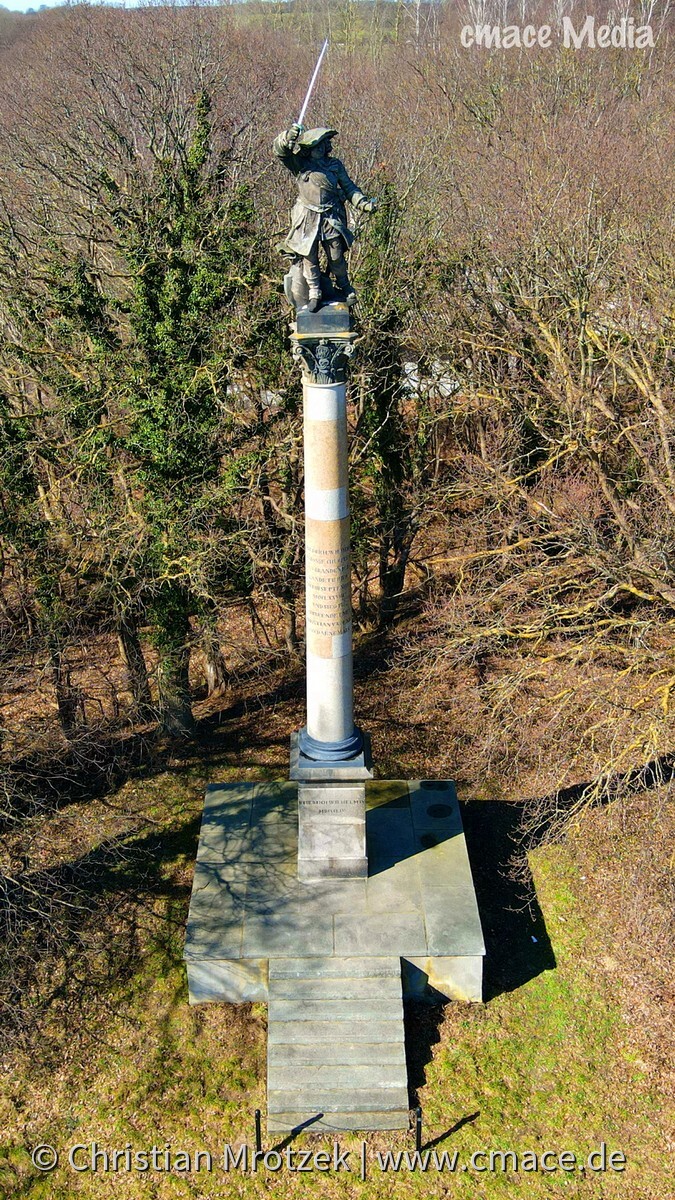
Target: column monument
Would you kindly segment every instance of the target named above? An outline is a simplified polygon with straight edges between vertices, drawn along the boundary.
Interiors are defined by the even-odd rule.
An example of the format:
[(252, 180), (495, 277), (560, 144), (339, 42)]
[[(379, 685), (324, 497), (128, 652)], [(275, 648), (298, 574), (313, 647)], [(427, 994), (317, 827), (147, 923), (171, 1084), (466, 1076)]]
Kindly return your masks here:
[(302, 127), (306, 100), (298, 123), (275, 138), (274, 153), (297, 180), (298, 192), (289, 232), (281, 248), (289, 258), (284, 291), (294, 310), (290, 346), (303, 378), (307, 713), (304, 727), (291, 736), (290, 780), (212, 784), (206, 794), (186, 935), (185, 952), (190, 1002), (268, 1002), (267, 1119), (268, 1131), (405, 1130), (409, 1120), (402, 997), (422, 995), (430, 987), (444, 996), (480, 1000), (484, 945), (459, 808), (452, 781), (373, 780), (369, 739), (354, 722), (346, 378), (356, 339), (352, 310), (357, 300), (348, 276), (346, 253), (352, 240), (344, 205), (372, 213), (377, 203), (362, 193), (330, 150), (335, 129)]
[(298, 123), (275, 138), (274, 152), (297, 181), (298, 191), (288, 236), (280, 248), (291, 259), (285, 281), (286, 296), (296, 309), (291, 336), (293, 355), (302, 370), (305, 510), (306, 644), (307, 724), (292, 737), (290, 777), (298, 782), (298, 876), (306, 880), (328, 877), (364, 877), (368, 874), (365, 838), (365, 779), (372, 777), (369, 740), (354, 723), (346, 373), (356, 339), (351, 310), (357, 299), (349, 280), (345, 253), (354, 239), (346, 219), (345, 202), (360, 211), (374, 212), (377, 202), (365, 196), (348, 175), (341, 161), (331, 153), (335, 130), (324, 126), (307, 131)]

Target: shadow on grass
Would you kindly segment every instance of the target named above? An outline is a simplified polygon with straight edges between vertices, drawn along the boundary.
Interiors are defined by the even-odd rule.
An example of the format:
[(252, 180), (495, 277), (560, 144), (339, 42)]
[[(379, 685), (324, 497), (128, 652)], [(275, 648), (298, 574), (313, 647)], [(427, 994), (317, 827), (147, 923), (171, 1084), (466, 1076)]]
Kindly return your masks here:
[(466, 1125), (472, 1123), (477, 1120), (480, 1115), (480, 1109), (475, 1112), (464, 1116), (457, 1120), (454, 1125), (444, 1132), (430, 1140), (423, 1143), (421, 1149), (425, 1151), (431, 1150), (456, 1133)]
[[(496, 801), (478, 801), (460, 804), (486, 945), (483, 998), (488, 1001), (503, 992), (509, 992), (521, 986), (544, 971), (555, 968), (556, 962), (524, 854), (545, 842), (553, 826), (559, 829), (565, 816), (586, 800), (590, 806), (604, 806), (620, 796), (642, 794), (675, 779), (675, 754), (669, 753), (623, 773), (584, 782), (547, 795), (515, 803)], [(523, 815), (528, 817), (528, 830), (524, 832)]]
[(407, 1000), (404, 1005), (405, 1045), (410, 1108), (419, 1106), (419, 1093), (426, 1083), (426, 1068), (433, 1055), (433, 1048), (440, 1040), (440, 1030), (443, 1020), (447, 1001), (432, 1003), (428, 999)]
[(503, 992), (513, 991), (544, 971), (554, 969), (556, 962), (529, 870), (524, 865), (514, 870), (514, 861), (522, 849), (521, 835), (522, 805), (499, 801), (476, 801), (460, 805), (486, 948), (484, 964), (483, 1000), (487, 1002)]
[(161, 975), (170, 972), (181, 962), (183, 933), (191, 885), (173, 880), (165, 868), (179, 856), (195, 856), (201, 815), (176, 828), (124, 838), (103, 840), (97, 847), (72, 861), (44, 870), (15, 872), (12, 877), (0, 876), (0, 1027), (7, 1040), (25, 1044), (39, 1037), (39, 1063), (48, 1066), (62, 1058), (63, 1042), (79, 1034), (94, 1041), (101, 1041), (101, 1008), (106, 1006), (109, 995), (133, 981), (149, 952), (157, 956), (157, 970)]

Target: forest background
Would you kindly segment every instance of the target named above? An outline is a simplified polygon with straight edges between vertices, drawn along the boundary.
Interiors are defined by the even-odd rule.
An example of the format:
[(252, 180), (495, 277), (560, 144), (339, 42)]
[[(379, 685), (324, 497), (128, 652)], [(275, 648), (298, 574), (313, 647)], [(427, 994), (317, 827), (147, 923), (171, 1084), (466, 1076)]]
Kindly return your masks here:
[[(90, 1037), (83, 996), (104, 1007), (158, 944), (157, 923), (182, 928), (203, 778), (283, 776), (290, 731), (302, 723), (303, 562), (300, 380), (289, 355), (279, 242), (294, 190), (271, 154), (271, 138), (294, 119), (323, 36), (332, 41), (309, 117), (341, 131), (335, 147), (361, 188), (381, 199), (378, 215), (359, 223), (352, 261), (361, 336), (350, 382), (350, 462), (357, 705), (381, 777), (455, 777), (462, 798), (494, 802), (500, 816), (481, 820), (479, 848), (504, 832), (503, 867), (521, 906), (533, 903), (525, 852), (544, 843), (596, 858), (586, 907), (601, 913), (611, 966), (650, 1041), (649, 1086), (672, 1095), (673, 808), (675, 647), (674, 26), (668, 3), (621, 10), (655, 29), (656, 49), (466, 51), (458, 30), (475, 20), (541, 24), (588, 12), (558, 0), (554, 12), (511, 3), (456, 5), (348, 0), (149, 7), (131, 10), (79, 5), (23, 17), (0, 15), (0, 1020), (11, 1054), (61, 1055), (63, 1023)], [(8, 1177), (25, 1179), (10, 1143)]]

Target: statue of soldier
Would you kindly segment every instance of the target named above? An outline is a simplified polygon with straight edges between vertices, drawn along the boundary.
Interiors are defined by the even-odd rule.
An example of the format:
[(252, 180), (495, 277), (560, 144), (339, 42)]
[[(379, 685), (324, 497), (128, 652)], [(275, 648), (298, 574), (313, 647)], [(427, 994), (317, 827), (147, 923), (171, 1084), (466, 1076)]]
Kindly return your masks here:
[[(349, 279), (345, 253), (355, 239), (347, 224), (345, 200), (357, 210), (370, 213), (377, 209), (377, 201), (366, 197), (351, 180), (341, 160), (331, 155), (332, 141), (338, 131), (324, 127), (306, 130), (298, 123), (276, 137), (273, 145), (274, 153), (296, 178), (298, 187), (298, 198), (292, 210), (290, 232), (279, 248), (301, 266), (303, 281), (308, 291), (308, 310), (315, 312), (327, 297), (319, 260), (319, 249), (322, 244), (326, 254), (328, 269), (347, 304), (351, 307), (357, 300)], [(294, 303), (299, 304), (301, 289), (293, 285), (293, 267), (287, 278)]]

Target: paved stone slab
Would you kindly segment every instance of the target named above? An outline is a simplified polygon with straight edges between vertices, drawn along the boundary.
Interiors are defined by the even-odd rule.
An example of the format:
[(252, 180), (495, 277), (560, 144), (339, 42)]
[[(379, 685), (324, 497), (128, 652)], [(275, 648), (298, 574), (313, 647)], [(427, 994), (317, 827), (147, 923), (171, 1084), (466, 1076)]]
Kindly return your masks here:
[(204, 843), (200, 842), (197, 857), (197, 862), (246, 863), (258, 865), (262, 862), (270, 865), (293, 861), (297, 844), (297, 834), (294, 822), (290, 821), (278, 821), (273, 827), (263, 823), (244, 829), (225, 829), (212, 827), (209, 837)]
[[(405, 1047), (403, 1038), (389, 1043), (376, 1043), (330, 1042), (321, 1047), (321, 1062), (327, 1066), (336, 1065), (356, 1066), (372, 1064), (386, 1066), (393, 1064), (405, 1068)], [(317, 1046), (313, 1043), (271, 1043), (268, 1047), (268, 1064), (279, 1065), (290, 1064), (294, 1069), (305, 1065), (317, 1067)]]
[(368, 809), (366, 815), (366, 850), (369, 863), (369, 874), (375, 874), (395, 867), (397, 863), (410, 859), (419, 851), (414, 835), (410, 810), (382, 806)]
[(258, 864), (245, 863), (239, 865), (246, 877), (245, 911), (250, 916), (276, 912), (289, 905), (303, 905), (304, 897), (291, 862), (285, 859), (262, 867)]
[(345, 916), (335, 917), (335, 951), (337, 955), (358, 954), (364, 956), (381, 953), (384, 948), (392, 946), (404, 956), (424, 954), (427, 946), (426, 934), (422, 917), (419, 913), (392, 913), (383, 913), (365, 914), (350, 918)]
[(189, 990), (189, 1004), (213, 1002), (266, 1002), (268, 997), (268, 959), (234, 959), (220, 960), (210, 957), (194, 960), (186, 959)]
[(187, 924), (185, 956), (191, 959), (210, 957), (237, 959), (241, 957), (243, 918), (245, 907), (246, 881), (245, 873), (232, 867), (206, 863), (196, 864)]
[(370, 875), (367, 882), (365, 904), (368, 913), (386, 913), (421, 912), (423, 906), (419, 875), (416, 858), (396, 864), (395, 870)]
[(369, 784), (366, 788), (366, 808), (370, 809), (385, 806), (389, 809), (408, 809), (410, 804), (409, 789), (408, 781), (392, 780), (376, 780), (375, 785)]
[(333, 954), (334, 949), (333, 918), (329, 915), (319, 916), (308, 906), (289, 904), (280, 911), (270, 911), (268, 915), (245, 914), (241, 952), (244, 957), (284, 957), (295, 954), (324, 956)]
[(297, 784), (289, 781), (268, 781), (246, 785), (252, 789), (252, 812), (256, 819), (266, 815), (272, 818), (275, 814), (286, 819), (294, 819), (297, 815)]
[[(240, 860), (242, 852), (246, 850), (260, 852), (263, 839), (257, 838), (254, 843), (249, 831), (259, 829), (261, 822), (273, 822), (282, 818), (292, 823), (297, 806), (297, 794), (293, 784), (284, 782), (272, 783), (238, 783), (208, 786), (206, 792), (197, 857), (198, 861), (232, 862)], [(237, 843), (244, 834), (248, 834), (243, 845)]]
[(457, 888), (444, 890), (436, 889), (425, 894), (425, 918), (427, 933), (428, 953), (430, 957), (443, 956), (443, 951), (448, 945), (452, 945), (458, 955), (472, 955), (484, 953), (484, 947), (477, 905), (474, 892), (464, 888)]
[(302, 881), (298, 893), (317, 909), (334, 914), (339, 914), (343, 913), (352, 914), (365, 908), (366, 900), (366, 879), (343, 878), (345, 879), (325, 879), (318, 881)]

